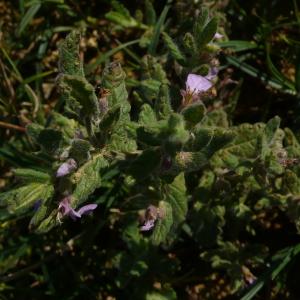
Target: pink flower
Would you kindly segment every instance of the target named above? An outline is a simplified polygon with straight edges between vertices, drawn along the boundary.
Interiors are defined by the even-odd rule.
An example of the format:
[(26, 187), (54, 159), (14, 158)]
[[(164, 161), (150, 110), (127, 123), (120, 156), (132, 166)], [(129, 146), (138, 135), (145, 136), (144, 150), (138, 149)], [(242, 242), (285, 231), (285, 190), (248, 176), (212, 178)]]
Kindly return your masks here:
[(189, 74), (187, 78), (186, 85), (186, 92), (194, 94), (198, 94), (202, 92), (204, 92), (211, 88), (213, 84), (212, 83), (207, 77), (204, 77), (200, 75), (193, 74)]
[(74, 220), (76, 220), (76, 218), (81, 218), (82, 215), (87, 214), (96, 209), (97, 208), (97, 204), (88, 204), (83, 206), (77, 211), (72, 208), (70, 202), (71, 202), (71, 198), (72, 197), (68, 196), (61, 201), (60, 202), (58, 207), (59, 213), (62, 217), (67, 216), (71, 217)]
[(143, 218), (143, 224), (140, 228), (140, 231), (148, 231), (152, 229), (154, 227), (157, 220), (157, 219), (161, 219), (164, 218), (165, 213), (164, 210), (153, 205), (149, 205), (145, 211)]
[(181, 94), (183, 97), (183, 107), (191, 103), (195, 102), (199, 100), (199, 95), (207, 91), (213, 86), (213, 82), (212, 81), (216, 76), (219, 70), (215, 67), (211, 67), (213, 68), (210, 68), (208, 74), (205, 76), (198, 75), (196, 74), (192, 74), (192, 73), (188, 75), (186, 83), (186, 88), (185, 90), (181, 90)]
[(67, 175), (74, 171), (77, 167), (77, 164), (75, 160), (71, 158), (65, 162), (62, 164), (61, 164), (56, 173), (56, 177), (62, 177)]
[(149, 220), (145, 221), (144, 225), (140, 227), (140, 231), (147, 231), (151, 230), (154, 226), (155, 224), (155, 220)]
[(216, 32), (214, 36), (214, 39), (219, 39), (223, 38), (223, 35), (217, 32)]

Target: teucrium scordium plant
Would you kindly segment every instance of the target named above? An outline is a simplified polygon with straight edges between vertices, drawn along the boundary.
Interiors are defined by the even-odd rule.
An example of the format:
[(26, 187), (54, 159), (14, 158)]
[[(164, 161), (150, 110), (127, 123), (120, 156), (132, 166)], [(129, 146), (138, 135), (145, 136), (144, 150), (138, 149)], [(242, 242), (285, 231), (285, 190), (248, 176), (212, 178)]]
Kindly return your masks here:
[[(213, 90), (217, 81), (218, 63), (215, 56), (219, 50), (215, 44), (217, 25), (216, 19), (209, 19), (208, 13), (203, 13), (196, 22), (193, 31), (185, 34), (179, 47), (166, 32), (162, 32), (162, 41), (165, 45), (166, 53), (154, 56), (147, 54), (140, 61), (140, 77), (131, 84), (131, 91), (126, 85), (126, 73), (119, 62), (108, 63), (101, 74), (101, 91), (96, 93), (95, 88), (85, 76), (79, 53), (80, 34), (76, 31), (70, 33), (60, 47), (59, 74), (56, 81), (60, 97), (58, 105), (59, 111), (51, 112), (45, 124), (32, 123), (27, 128), (27, 134), (37, 150), (32, 154), (41, 164), (35, 168), (17, 168), (15, 173), (20, 185), (0, 195), (1, 202), (13, 214), (32, 212), (30, 229), (38, 233), (46, 233), (55, 227), (61, 231), (73, 221), (68, 219), (82, 220), (82, 226), (91, 219), (85, 214), (91, 214), (94, 224), (106, 224), (119, 235), (129, 248), (114, 257), (113, 266), (121, 270), (116, 280), (119, 288), (126, 286), (128, 276), (135, 278), (147, 272), (153, 250), (160, 246), (165, 250), (188, 238), (197, 244), (202, 259), (212, 263), (213, 267), (226, 269), (234, 290), (244, 286), (243, 270), (263, 261), (263, 251), (252, 250), (251, 245), (239, 242), (239, 233), (255, 234), (254, 217), (261, 210), (279, 207), (299, 228), (299, 217), (296, 209), (299, 192), (299, 169), (295, 163), (300, 155), (300, 146), (291, 131), (280, 129), (280, 119), (276, 116), (267, 123), (243, 124), (234, 127), (226, 106), (207, 105), (207, 98), (213, 99)], [(126, 257), (138, 257), (136, 264), (126, 265)]]

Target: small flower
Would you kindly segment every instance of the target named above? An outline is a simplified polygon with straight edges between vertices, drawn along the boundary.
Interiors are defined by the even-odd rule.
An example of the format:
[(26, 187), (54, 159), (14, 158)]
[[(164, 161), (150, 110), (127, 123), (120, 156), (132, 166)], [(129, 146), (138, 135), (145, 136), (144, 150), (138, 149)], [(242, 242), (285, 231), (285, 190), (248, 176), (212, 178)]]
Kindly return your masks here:
[(148, 220), (147, 222), (146, 220), (144, 224), (141, 228), (140, 226), (140, 231), (147, 231), (151, 230), (154, 226), (155, 224), (155, 220)]
[(214, 39), (219, 39), (223, 38), (223, 35), (217, 32), (216, 32), (214, 36)]
[(157, 207), (153, 205), (149, 205), (144, 214), (143, 219), (143, 224), (140, 228), (140, 231), (148, 231), (152, 229), (155, 225), (156, 222), (158, 218), (162, 219), (165, 215), (164, 211), (160, 208)]
[(81, 216), (85, 214), (89, 214), (90, 213), (97, 208), (98, 205), (96, 204), (88, 204), (86, 205), (85, 205), (78, 210), (77, 213)]
[(209, 70), (208, 74), (205, 76), (206, 79), (210, 81), (214, 79), (217, 75), (219, 70), (218, 69), (217, 67), (211, 67)]
[(212, 79), (211, 72), (208, 72), (210, 73), (206, 76), (205, 77), (200, 75), (193, 74), (189, 74), (187, 78), (186, 85), (186, 91), (187, 93), (198, 94), (202, 92), (205, 92), (213, 86), (211, 85), (213, 85), (211, 81)]
[(85, 205), (82, 207), (77, 211), (72, 208), (70, 202), (71, 202), (71, 198), (70, 196), (66, 196), (59, 204), (58, 209), (59, 212), (57, 217), (60, 222), (60, 217), (68, 216), (72, 218), (74, 220), (76, 220), (76, 218), (81, 218), (82, 215), (87, 214), (89, 213), (97, 208), (97, 204), (89, 204)]
[(40, 199), (34, 202), (36, 203), (33, 204), (33, 208), (34, 212), (37, 212), (39, 209), (42, 203), (42, 200)]
[(77, 164), (75, 160), (71, 158), (70, 158), (59, 167), (56, 173), (56, 177), (62, 177), (67, 175), (74, 171), (77, 167)]
[(189, 104), (197, 101), (201, 98), (198, 96), (207, 91), (213, 86), (212, 80), (217, 76), (218, 70), (216, 67), (212, 67), (206, 76), (203, 76), (195, 74), (189, 74), (187, 78), (186, 84), (186, 88), (185, 90), (181, 90), (181, 94), (183, 97), (183, 103), (182, 105), (183, 107)]

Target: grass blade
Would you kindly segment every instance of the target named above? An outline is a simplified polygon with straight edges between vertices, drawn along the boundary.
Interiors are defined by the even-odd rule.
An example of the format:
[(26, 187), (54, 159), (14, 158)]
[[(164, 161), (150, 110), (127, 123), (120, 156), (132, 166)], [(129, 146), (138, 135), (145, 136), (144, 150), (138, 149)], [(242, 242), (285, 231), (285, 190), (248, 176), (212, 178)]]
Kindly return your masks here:
[(229, 40), (231, 41), (226, 41), (217, 43), (217, 45), (221, 47), (222, 48), (231, 48), (234, 52), (238, 52), (255, 49), (257, 48), (257, 44), (256, 43), (252, 41), (234, 40)]
[(279, 90), (285, 93), (293, 95), (297, 95), (296, 94), (295, 90), (285, 88), (285, 86), (283, 86), (281, 82), (274, 78), (271, 78), (266, 74), (262, 72), (250, 65), (242, 61), (238, 58), (231, 56), (227, 56), (226, 59), (229, 64), (234, 66), (236, 67), (247, 74), (253, 77), (258, 78), (264, 83), (275, 89)]
[(40, 8), (41, 7), (41, 3), (37, 3), (33, 5), (27, 10), (20, 23), (17, 33), (19, 35), (23, 32), (26, 27), (31, 21)]
[(12, 68), (19, 81), (22, 82), (22, 76), (17, 67), (8, 54), (5, 49), (1, 47), (2, 52), (4, 56), (7, 60)]
[[(274, 280), (283, 269), (291, 262), (294, 257), (300, 253), (300, 244), (297, 245), (286, 249), (285, 249), (279, 253), (275, 255), (274, 255), (272, 260), (276, 260), (271, 268), (261, 276), (247, 293), (247, 294), (242, 297), (241, 300), (249, 300), (253, 299), (259, 291), (260, 291), (267, 281), (272, 280)], [(277, 260), (281, 260), (278, 263)]]
[(42, 78), (50, 75), (54, 73), (56, 71), (46, 71), (44, 72), (30, 76), (23, 80), (23, 84), (27, 84)]
[(154, 28), (154, 33), (151, 41), (148, 48), (148, 52), (150, 55), (154, 55), (156, 51), (156, 50), (159, 40), (160, 33), (162, 32), (162, 28), (166, 18), (167, 14), (169, 10), (170, 6), (168, 3), (164, 8), (161, 14), (155, 27)]
[(279, 71), (273, 63), (270, 56), (270, 44), (267, 43), (266, 46), (266, 59), (268, 67), (271, 73), (282, 85), (287, 87), (292, 90), (295, 90), (294, 84)]
[(140, 42), (140, 38), (136, 40), (130, 41), (126, 43), (122, 44), (117, 47), (112, 49), (104, 54), (102, 52), (99, 56), (95, 61), (87, 65), (86, 69), (85, 70), (85, 74), (87, 75), (93, 72), (98, 66), (99, 65), (105, 62), (111, 56), (123, 49), (134, 44), (136, 44)]

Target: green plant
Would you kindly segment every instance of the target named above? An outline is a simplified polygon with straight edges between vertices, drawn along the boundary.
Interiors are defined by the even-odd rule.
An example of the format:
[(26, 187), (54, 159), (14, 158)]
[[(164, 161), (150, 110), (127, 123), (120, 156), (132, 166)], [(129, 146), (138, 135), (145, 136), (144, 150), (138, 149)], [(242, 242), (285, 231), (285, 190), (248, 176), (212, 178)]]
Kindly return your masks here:
[[(86, 77), (79, 51), (80, 33), (73, 30), (59, 47), (59, 75), (56, 80), (60, 96), (56, 108), (42, 119), (27, 125), (26, 130), (29, 146), (19, 149), (9, 145), (1, 150), (2, 156), (15, 166), (15, 180), (0, 197), (2, 220), (11, 227), (23, 228), (30, 217), (29, 230), (15, 238), (24, 245), (18, 249), (13, 241), (1, 258), (0, 273), (5, 274), (33, 252), (39, 261), (27, 269), (1, 277), (4, 283), (41, 268), (43, 275), (32, 275), (40, 284), (46, 284), (49, 297), (72, 299), (86, 297), (94, 298), (111, 296), (120, 299), (181, 299), (186, 288), (201, 282), (215, 285), (208, 277), (213, 273), (223, 277), (228, 285), (225, 294), (250, 299), (271, 279), (277, 279), (299, 252), (299, 245), (283, 244), (262, 237), (268, 230), (266, 215), (275, 223), (288, 224), (292, 227), (290, 235), (296, 240), (299, 228), (299, 167), (300, 145), (290, 128), (280, 128), (280, 118), (275, 116), (267, 122), (234, 124), (231, 118), (232, 103), (214, 106), (215, 97), (211, 90), (218, 79), (216, 73), (219, 63), (216, 56), (220, 49), (216, 44), (217, 20), (209, 17), (208, 11), (203, 8), (192, 29), (181, 37), (172, 38), (165, 23), (170, 4), (166, 5), (158, 19), (151, 2), (147, 1), (147, 25), (133, 18), (125, 8), (114, 2), (114, 12), (105, 16), (123, 28), (135, 28), (148, 32), (141, 45), (148, 52), (141, 58), (134, 56), (140, 76), (126, 82), (126, 73), (119, 62), (108, 63), (101, 74), (101, 87), (99, 93)], [(270, 260), (273, 268), (256, 281), (262, 271), (267, 268)], [(9, 233), (5, 225), (0, 234), (3, 240), (8, 238)], [(55, 269), (46, 267), (48, 261), (58, 262)], [(215, 299), (217, 292), (212, 288), (207, 298)], [(67, 282), (75, 288), (66, 291)], [(38, 300), (42, 292), (37, 291), (35, 296)], [(9, 285), (1, 287), (9, 293)], [(89, 211), (93, 216), (82, 216)], [(59, 288), (62, 279), (65, 287)]]

